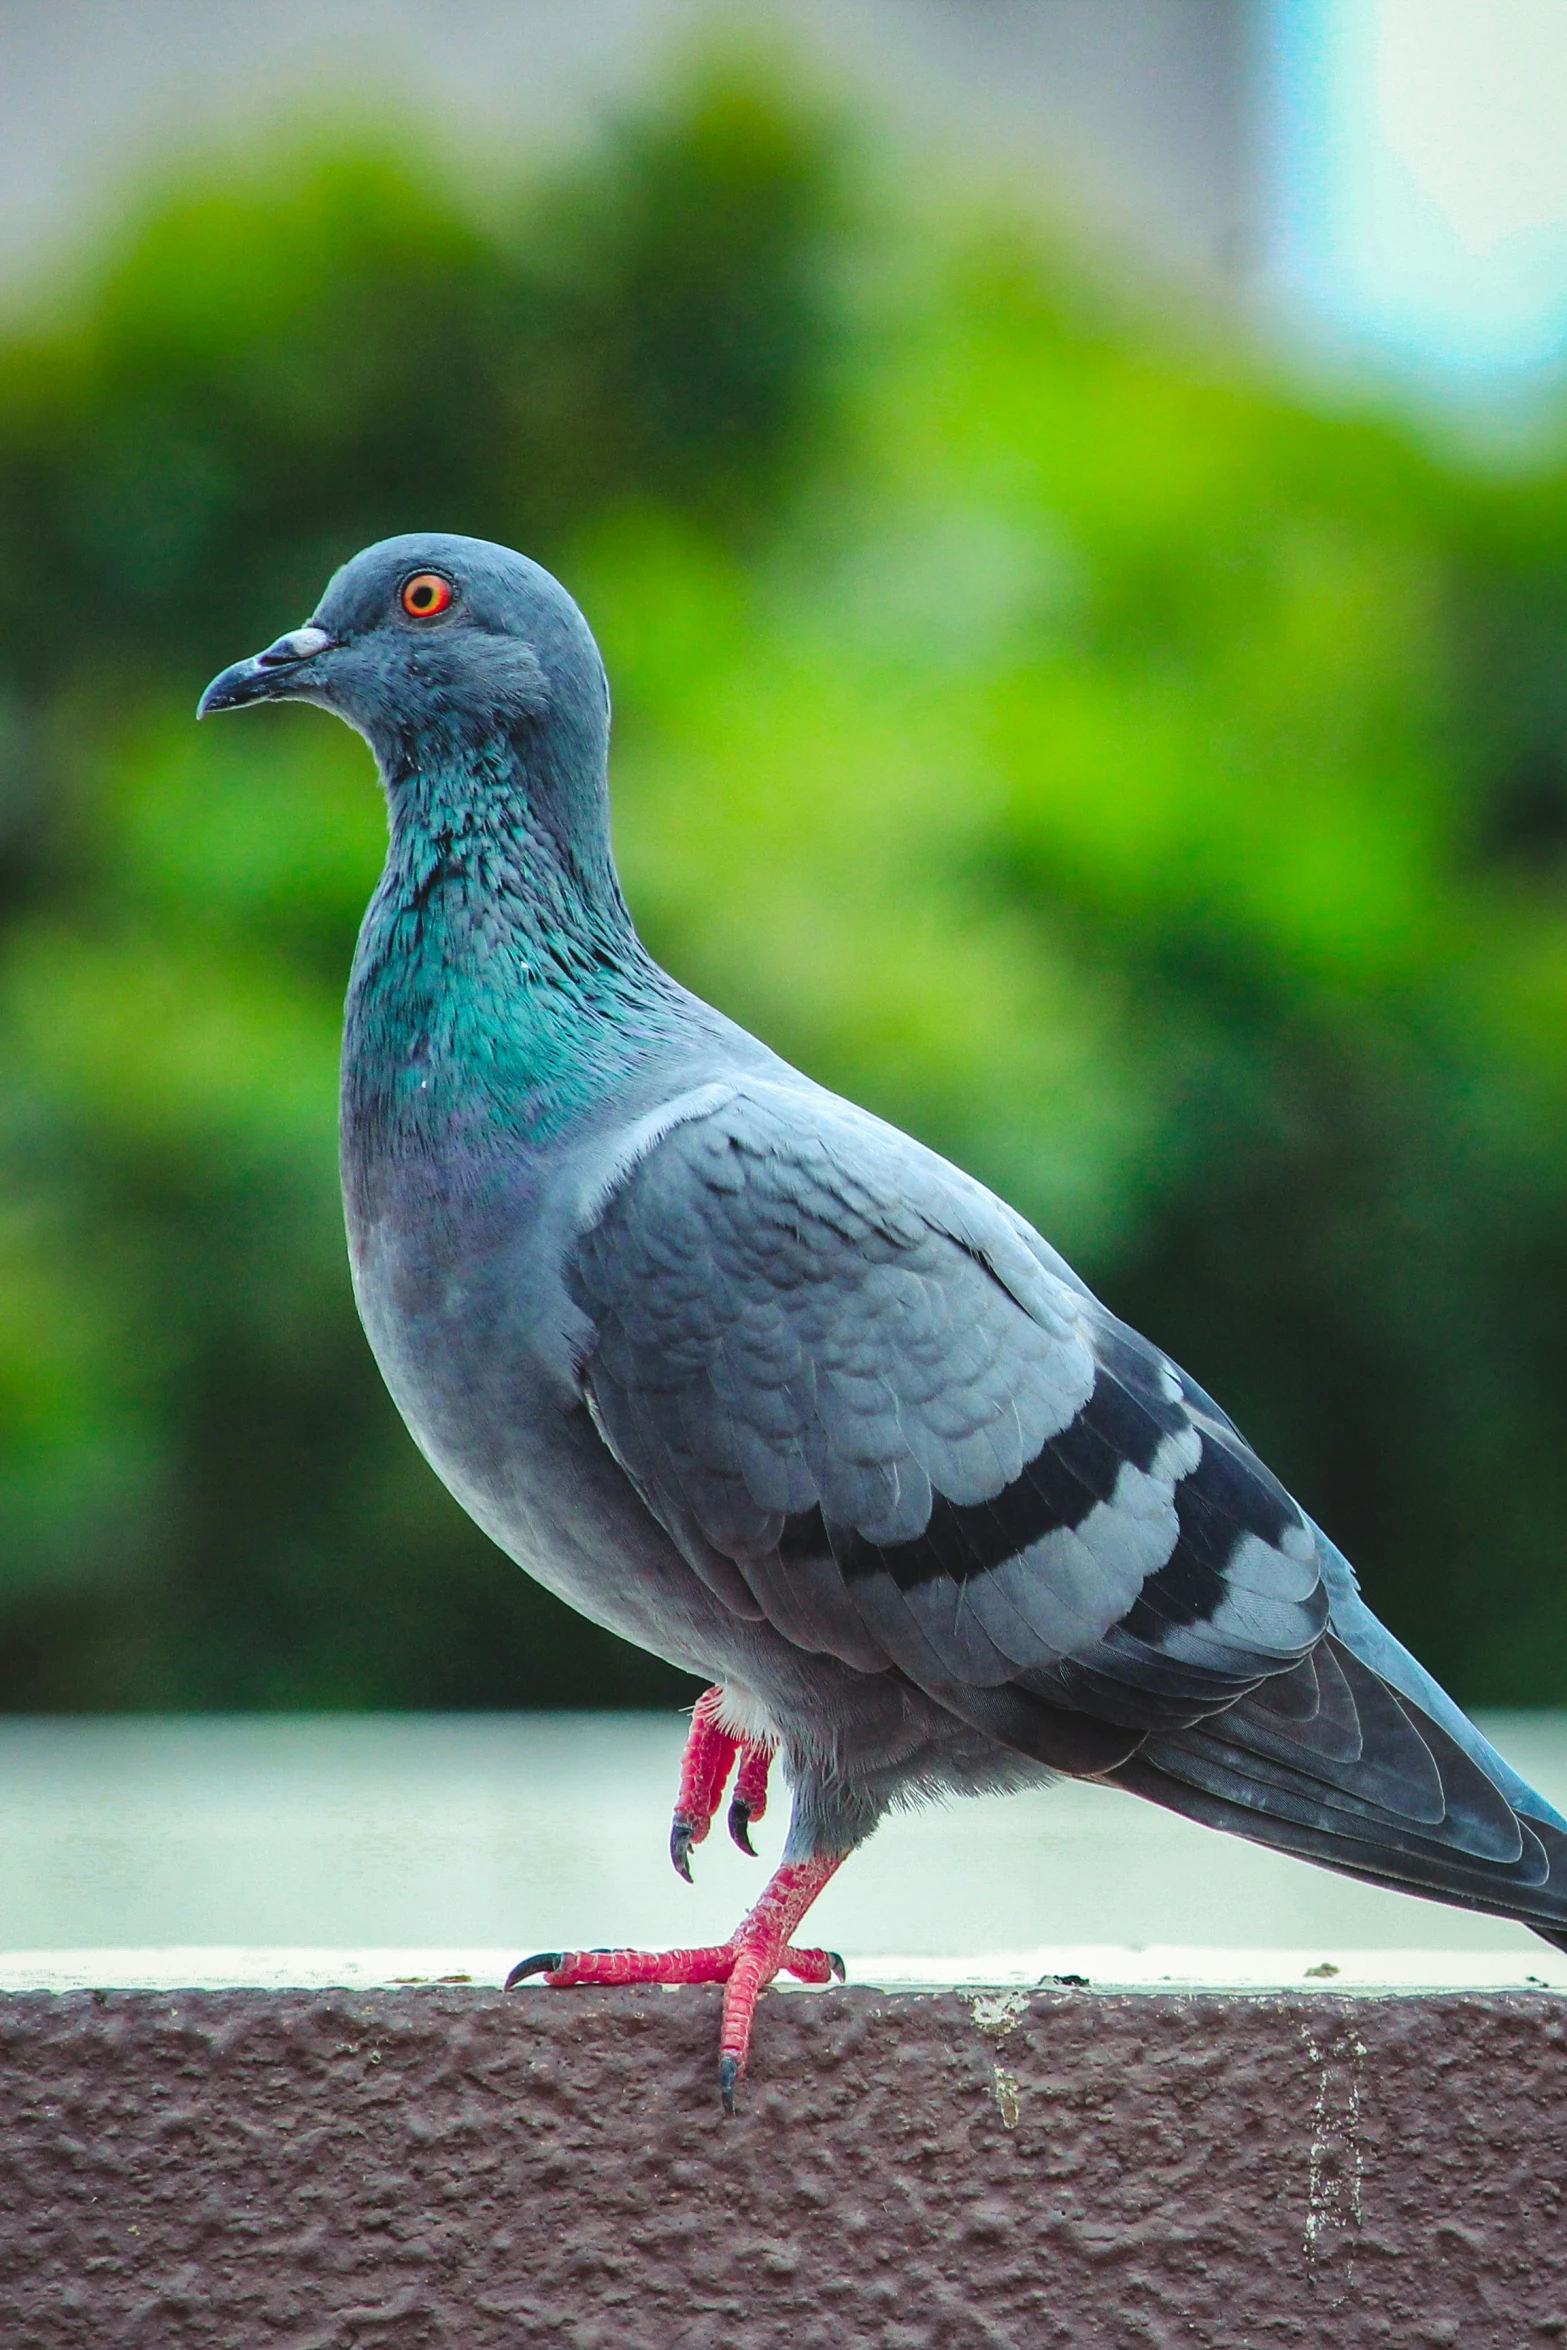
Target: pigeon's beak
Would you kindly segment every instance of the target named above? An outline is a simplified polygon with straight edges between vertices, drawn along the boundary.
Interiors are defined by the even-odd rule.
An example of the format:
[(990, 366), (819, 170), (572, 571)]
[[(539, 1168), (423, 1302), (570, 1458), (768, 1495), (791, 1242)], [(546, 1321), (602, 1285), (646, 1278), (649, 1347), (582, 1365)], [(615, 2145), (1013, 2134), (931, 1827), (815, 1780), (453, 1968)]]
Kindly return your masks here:
[(218, 675), (206, 688), (197, 706), (198, 718), (269, 698), (288, 699), (301, 682), (298, 672), (339, 641), (328, 631), (312, 623), (283, 635), (256, 656), (235, 663)]

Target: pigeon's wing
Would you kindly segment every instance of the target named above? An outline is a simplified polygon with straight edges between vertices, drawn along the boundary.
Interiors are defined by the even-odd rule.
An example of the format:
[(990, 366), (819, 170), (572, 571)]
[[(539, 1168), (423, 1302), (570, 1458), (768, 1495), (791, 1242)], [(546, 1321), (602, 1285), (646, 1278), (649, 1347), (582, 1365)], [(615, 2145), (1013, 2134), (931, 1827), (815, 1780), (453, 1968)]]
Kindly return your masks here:
[(719, 1595), (800, 1645), (870, 1671), (894, 1667), (980, 1729), (1063, 1769), (1105, 1770), (1132, 1753), (1149, 1731), (1188, 1725), (1297, 1665), (1316, 1646), (1329, 1614), (1313, 1529), (1217, 1409), (1156, 1350), (1112, 1318), (1012, 1211), (929, 1152), (829, 1095), (755, 1084), (661, 1133), (597, 1198), (566, 1269), (590, 1328), (580, 1375), (600, 1432), (652, 1508)]

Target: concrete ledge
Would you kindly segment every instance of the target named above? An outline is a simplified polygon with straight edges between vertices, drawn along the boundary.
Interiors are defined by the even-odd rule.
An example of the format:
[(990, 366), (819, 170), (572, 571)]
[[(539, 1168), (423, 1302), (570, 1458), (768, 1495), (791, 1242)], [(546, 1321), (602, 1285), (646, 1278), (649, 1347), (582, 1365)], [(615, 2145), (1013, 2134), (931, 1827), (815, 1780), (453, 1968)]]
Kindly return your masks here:
[(744, 2114), (726, 2125), (714, 2098), (716, 1992), (524, 1993), (437, 1986), (373, 1991), (31, 1991), (0, 2000), (0, 2296), (13, 2349), (484, 2350), (543, 2342), (590, 2350), (1035, 2350), (1038, 2345), (1461, 2345), (1470, 2350), (1567, 2340), (1567, 2007), (1549, 1992), (1418, 1995), (840, 1991), (765, 2000)]

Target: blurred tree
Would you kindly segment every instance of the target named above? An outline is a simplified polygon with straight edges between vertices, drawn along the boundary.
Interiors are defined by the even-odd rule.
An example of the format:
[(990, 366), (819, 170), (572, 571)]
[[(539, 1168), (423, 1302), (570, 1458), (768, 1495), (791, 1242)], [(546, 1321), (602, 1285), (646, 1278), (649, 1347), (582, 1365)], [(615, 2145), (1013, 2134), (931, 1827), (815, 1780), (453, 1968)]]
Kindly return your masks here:
[(564, 571), (602, 635), (617, 695), (616, 820), (631, 895), (656, 951), (790, 1054), (996, 1182), (1231, 1407), (1362, 1568), (1373, 1598), (1470, 1700), (1567, 1699), (1567, 1606), (1554, 1549), (1567, 1509), (1567, 1078), (1567, 484), (1471, 480), (1384, 423), (1316, 415), (1237, 358), (1185, 349), (1021, 236), (909, 198), (874, 227), (844, 204), (834, 139), (764, 76), (717, 71), (489, 228), (407, 164), (287, 156), (257, 181), (184, 194), (147, 219), (68, 324), (0, 346), (0, 744), (7, 829), (0, 972), (0, 1702), (23, 1705), (631, 1703), (676, 1680), (565, 1614), (487, 1546), (428, 1476), (383, 1398), (351, 1315), (333, 1182), (334, 1068), (341, 989), (382, 826), (363, 748), (310, 711), (194, 731), (188, 708), (209, 671), (308, 611), (331, 565), (373, 536), (427, 522), (512, 539)]

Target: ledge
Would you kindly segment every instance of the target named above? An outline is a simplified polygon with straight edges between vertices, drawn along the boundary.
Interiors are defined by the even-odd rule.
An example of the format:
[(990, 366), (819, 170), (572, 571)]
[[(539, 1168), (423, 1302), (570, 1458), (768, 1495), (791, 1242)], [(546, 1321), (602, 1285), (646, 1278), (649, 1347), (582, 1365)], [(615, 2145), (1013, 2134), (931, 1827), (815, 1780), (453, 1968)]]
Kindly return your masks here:
[(985, 1988), (897, 1993), (862, 1987), (764, 2000), (743, 2114), (725, 2124), (715, 2098), (716, 1991), (499, 1994), (489, 1987), (18, 1990), (0, 2001), (0, 2272), (18, 2350), (106, 2342), (134, 2349), (493, 2350), (538, 2342), (580, 2350), (1030, 2350), (1059, 2343), (1106, 2345), (1524, 2345), (1567, 2338), (1567, 2239), (1559, 2220), (1567, 2157), (1567, 2007), (1549, 1990), (1345, 1992), (1321, 1978), (1292, 1992)]
[[(1532, 1939), (1520, 1950), (1354, 1947), (1328, 1941), (1298, 1948), (1213, 1946), (1073, 1944), (955, 1956), (850, 1953), (850, 1983), (888, 1991), (1067, 1986), (1100, 1990), (1311, 1990), (1328, 1987), (1345, 1992), (1567, 1990), (1567, 1955)], [(171, 1946), (0, 1951), (0, 1995), (32, 1991), (230, 1989), (393, 1989), (451, 1983), (499, 1989), (519, 1950), (512, 1948)], [(784, 1977), (775, 1988), (792, 1993), (802, 1988)]]

